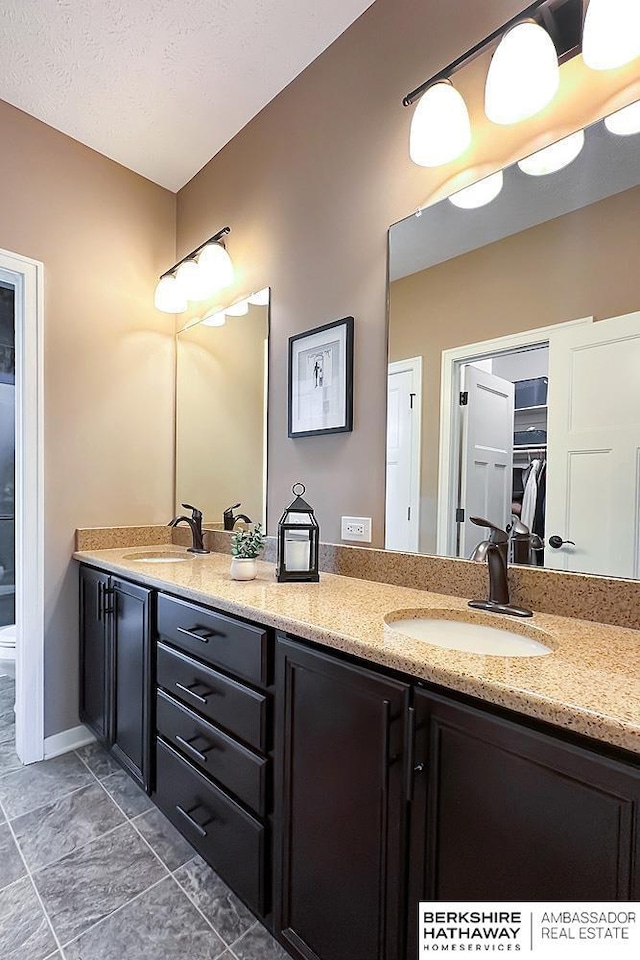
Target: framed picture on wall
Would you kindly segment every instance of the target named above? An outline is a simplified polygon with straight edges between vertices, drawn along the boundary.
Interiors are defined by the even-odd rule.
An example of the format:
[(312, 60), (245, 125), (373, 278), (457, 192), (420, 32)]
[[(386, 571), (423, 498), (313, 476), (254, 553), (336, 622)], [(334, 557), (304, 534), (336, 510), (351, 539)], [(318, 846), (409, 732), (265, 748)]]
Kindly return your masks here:
[(353, 431), (353, 343), (354, 317), (347, 317), (289, 338), (288, 391), (288, 436), (294, 438), (314, 436)]

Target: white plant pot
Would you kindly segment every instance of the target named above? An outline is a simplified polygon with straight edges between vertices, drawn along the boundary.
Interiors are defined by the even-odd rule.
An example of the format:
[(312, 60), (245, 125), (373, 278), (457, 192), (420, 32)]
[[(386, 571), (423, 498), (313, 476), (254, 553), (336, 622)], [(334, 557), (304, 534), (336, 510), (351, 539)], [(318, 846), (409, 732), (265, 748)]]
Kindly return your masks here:
[(232, 579), (239, 581), (249, 581), (255, 579), (258, 571), (257, 564), (257, 559), (238, 558), (234, 557), (231, 562), (230, 573)]

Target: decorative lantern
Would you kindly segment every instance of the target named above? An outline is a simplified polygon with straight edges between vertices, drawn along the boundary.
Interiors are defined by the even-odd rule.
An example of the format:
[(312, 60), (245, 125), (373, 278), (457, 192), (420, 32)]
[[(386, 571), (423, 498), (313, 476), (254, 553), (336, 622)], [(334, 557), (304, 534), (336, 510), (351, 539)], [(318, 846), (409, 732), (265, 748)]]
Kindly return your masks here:
[(292, 489), (295, 499), (284, 512), (278, 524), (277, 577), (278, 582), (318, 582), (319, 527), (314, 515), (314, 510), (302, 497), (306, 489), (303, 483), (295, 483)]

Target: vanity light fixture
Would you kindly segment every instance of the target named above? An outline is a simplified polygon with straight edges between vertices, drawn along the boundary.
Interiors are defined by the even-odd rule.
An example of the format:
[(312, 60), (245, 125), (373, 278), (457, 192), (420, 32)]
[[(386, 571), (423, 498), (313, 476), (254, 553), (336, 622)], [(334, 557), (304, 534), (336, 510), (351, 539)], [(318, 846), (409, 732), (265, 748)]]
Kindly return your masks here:
[(410, 158), (422, 166), (439, 166), (459, 157), (471, 143), (471, 129), (467, 107), (462, 96), (452, 85), (452, 79), (456, 73), (482, 55), (493, 51), (485, 88), (485, 108), (488, 118), (497, 124), (511, 124), (532, 116), (544, 108), (555, 96), (559, 83), (559, 65), (574, 57), (581, 50), (584, 0), (535, 0), (518, 14), (403, 98), (403, 106), (417, 105), (411, 122), (410, 144)]
[(249, 309), (249, 303), (247, 299), (245, 299), (237, 302), (226, 308), (224, 312), (229, 317), (238, 317), (247, 316)]
[(409, 152), (414, 163), (426, 167), (436, 167), (457, 159), (469, 146), (472, 138), (470, 121), (467, 106), (462, 96), (448, 79), (438, 81), (423, 94), (416, 108), (411, 122)]
[(162, 274), (155, 290), (154, 302), (157, 309), (169, 313), (183, 313), (187, 308), (187, 301), (208, 299), (219, 289), (230, 284), (233, 279), (233, 267), (230, 257), (222, 244), (224, 237), (230, 233), (228, 225), (192, 251)]
[(200, 321), (202, 325), (210, 327), (221, 327), (225, 325), (226, 321), (226, 315), (224, 311), (217, 311), (207, 315)]
[(497, 172), (449, 196), (450, 202), (461, 209), (469, 210), (479, 208), (488, 204), (498, 196), (502, 189), (504, 180), (504, 176), (502, 171)]
[(247, 297), (249, 304), (259, 306), (268, 306), (270, 299), (270, 287), (266, 287)]
[(500, 125), (510, 125), (534, 116), (550, 103), (556, 95), (560, 81), (558, 55), (549, 33), (533, 20), (518, 23), (504, 35), (492, 58), (485, 86), (485, 113), (489, 120)]
[(604, 123), (607, 129), (612, 133), (621, 136), (627, 136), (640, 133), (640, 100), (608, 116), (604, 119)]
[(562, 139), (518, 162), (518, 166), (522, 172), (531, 176), (545, 176), (561, 170), (566, 167), (576, 159), (582, 150), (585, 142), (584, 130), (580, 130)]
[(598, 71), (613, 69), (625, 65), (640, 55), (640, 3), (636, 0), (590, 0), (585, 17), (583, 41), (583, 58), (588, 67)]

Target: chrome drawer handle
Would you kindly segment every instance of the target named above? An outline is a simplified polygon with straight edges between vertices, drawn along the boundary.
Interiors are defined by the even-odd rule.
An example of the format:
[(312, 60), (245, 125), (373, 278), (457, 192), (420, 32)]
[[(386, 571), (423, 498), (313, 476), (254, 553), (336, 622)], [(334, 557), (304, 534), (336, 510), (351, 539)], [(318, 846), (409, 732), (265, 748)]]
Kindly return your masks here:
[[(180, 627), (175, 628), (180, 633), (189, 637), (200, 641), (204, 643), (208, 643), (210, 639), (216, 635), (216, 631), (208, 631), (206, 636), (200, 634), (192, 630)], [(206, 628), (197, 628), (203, 630)]]
[[(188, 741), (179, 735), (175, 735), (175, 740), (185, 749), (189, 751), (203, 763), (207, 763), (207, 756), (196, 748)], [(213, 749), (212, 745), (209, 749)]]
[(191, 825), (202, 838), (207, 837), (207, 831), (190, 816), (189, 812), (185, 811), (180, 805), (176, 805), (175, 808), (178, 813)]
[(188, 694), (200, 702), (204, 704), (208, 704), (208, 697), (212, 694), (209, 691), (206, 696), (199, 695), (195, 691), (179, 682), (175, 680), (175, 687), (184, 693)]

